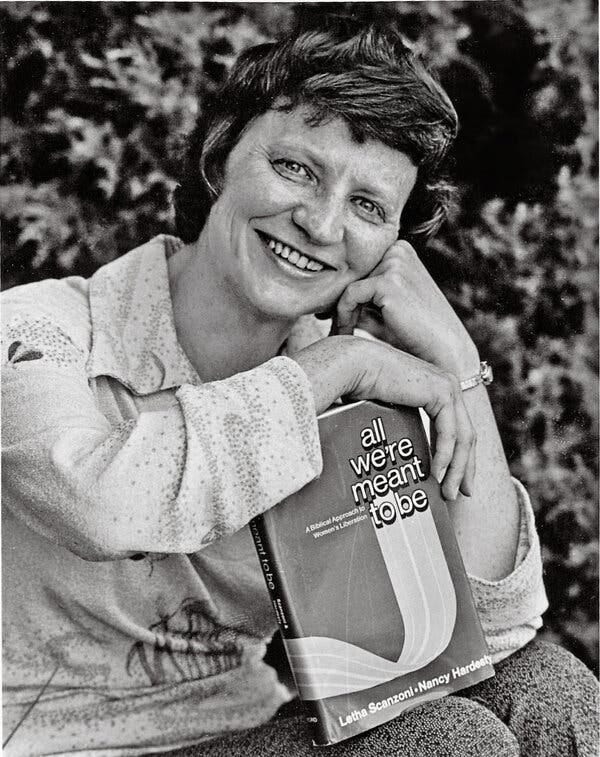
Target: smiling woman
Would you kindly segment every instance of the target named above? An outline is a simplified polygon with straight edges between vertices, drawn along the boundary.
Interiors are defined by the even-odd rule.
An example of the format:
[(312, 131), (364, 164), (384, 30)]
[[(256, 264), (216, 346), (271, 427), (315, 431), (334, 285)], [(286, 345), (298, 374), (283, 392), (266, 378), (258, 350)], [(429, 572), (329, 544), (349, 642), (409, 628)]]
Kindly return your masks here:
[[(417, 169), (406, 155), (377, 141), (355, 142), (345, 121), (338, 118), (314, 127), (306, 123), (311, 111), (299, 108), (288, 112), (272, 110), (255, 118), (227, 158), (224, 186), (212, 207), (201, 236), (173, 275), (175, 311), (187, 322), (188, 304), (178, 307), (179, 299), (197, 298), (200, 288), (220, 290), (223, 308), (238, 310), (243, 302), (247, 307), (246, 319), (262, 321), (267, 317), (281, 322), (283, 343), (289, 325), (303, 315), (330, 310), (350, 283), (368, 276), (397, 238), (401, 213), (416, 179)], [(222, 328), (224, 313), (217, 315)]]
[[(198, 755), (310, 754), (306, 727), (288, 705), (295, 693), (262, 658), (276, 626), (247, 523), (319, 475), (322, 464), (316, 415), (344, 395), (424, 408), (436, 433), (432, 469), (447, 500), (491, 654), (498, 664), (496, 679), (461, 696), (426, 705), (357, 741), (330, 748), (331, 755), (549, 755), (592, 754), (595, 682), (571, 656), (532, 642), (546, 606), (538, 541), (528, 496), (507, 470), (476, 346), (409, 244), (434, 232), (445, 216), (450, 194), (440, 168), (458, 124), (446, 94), (404, 46), (398, 28), (333, 24), (326, 31), (301, 33), (245, 52), (191, 137), (187, 166), (175, 198), (179, 238), (158, 237), (84, 279), (76, 277), (15, 288), (4, 294), (4, 437), (5, 741), (7, 754), (139, 754), (199, 743)], [(378, 340), (355, 335), (375, 314)]]

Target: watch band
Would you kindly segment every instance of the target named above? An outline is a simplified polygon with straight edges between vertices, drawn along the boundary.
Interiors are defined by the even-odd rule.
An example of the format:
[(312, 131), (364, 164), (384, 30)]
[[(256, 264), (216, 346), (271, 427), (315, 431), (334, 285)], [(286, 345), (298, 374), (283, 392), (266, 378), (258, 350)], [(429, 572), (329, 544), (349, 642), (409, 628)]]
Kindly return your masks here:
[(493, 373), (491, 365), (486, 361), (480, 361), (479, 373), (464, 380), (460, 381), (460, 389), (463, 391), (473, 388), (481, 384), (487, 386), (493, 382)]

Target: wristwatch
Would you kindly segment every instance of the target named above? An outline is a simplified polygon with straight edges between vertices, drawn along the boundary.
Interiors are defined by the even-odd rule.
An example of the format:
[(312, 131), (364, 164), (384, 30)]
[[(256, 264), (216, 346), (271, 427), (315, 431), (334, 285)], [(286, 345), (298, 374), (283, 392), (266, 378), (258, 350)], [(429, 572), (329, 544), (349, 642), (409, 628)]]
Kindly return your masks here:
[(489, 365), (487, 361), (480, 361), (479, 372), (475, 375), (464, 380), (460, 381), (460, 389), (463, 391), (473, 388), (481, 384), (487, 386), (493, 382), (493, 373), (491, 365)]

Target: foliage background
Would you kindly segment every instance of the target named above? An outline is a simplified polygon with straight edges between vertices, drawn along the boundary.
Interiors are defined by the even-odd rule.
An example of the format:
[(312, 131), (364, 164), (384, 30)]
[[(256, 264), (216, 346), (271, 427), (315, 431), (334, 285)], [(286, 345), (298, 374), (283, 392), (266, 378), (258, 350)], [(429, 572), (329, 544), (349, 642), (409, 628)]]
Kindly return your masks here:
[[(544, 634), (571, 649), (597, 672), (598, 662), (597, 342), (597, 26), (595, 0), (489, 0), (469, 2), (340, 3), (334, 10), (361, 15), (401, 15), (408, 41), (435, 67), (456, 105), (462, 124), (454, 155), (455, 179), (461, 191), (460, 211), (421, 255), (495, 368), (493, 399), (511, 468), (528, 486), (534, 500), (543, 548), (550, 605)], [(42, 278), (91, 274), (96, 268), (160, 232), (173, 230), (170, 202), (184, 142), (205, 99), (225, 75), (240, 50), (285, 30), (299, 17), (317, 22), (326, 4), (0, 2), (2, 45), (2, 136), (0, 203), (3, 226), (2, 271), (4, 288)]]

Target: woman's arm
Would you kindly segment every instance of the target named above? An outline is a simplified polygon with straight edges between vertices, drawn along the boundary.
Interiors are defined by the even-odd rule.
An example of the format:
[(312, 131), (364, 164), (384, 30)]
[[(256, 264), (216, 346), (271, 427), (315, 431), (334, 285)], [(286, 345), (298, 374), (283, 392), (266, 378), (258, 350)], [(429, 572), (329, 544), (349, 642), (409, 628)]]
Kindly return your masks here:
[[(350, 285), (338, 304), (337, 325), (339, 333), (349, 333), (359, 321), (361, 305), (374, 305), (381, 313), (383, 330), (379, 335), (387, 341), (425, 360), (463, 380), (478, 373), (480, 359), (472, 340), (440, 290), (431, 278), (411, 246), (405, 242), (399, 242), (392, 247), (370, 277)], [(485, 579), (498, 579), (508, 575), (514, 566), (519, 526), (519, 508), (491, 406), (484, 385), (462, 392), (462, 397), (477, 437), (477, 443), (473, 447), (475, 474), (471, 496), (461, 487), (463, 493), (441, 489), (447, 498), (454, 499), (449, 508), (468, 572)]]
[[(106, 389), (101, 403), (86, 374), (87, 342), (66, 324), (51, 320), (46, 313), (34, 320), (39, 289), (31, 289), (31, 297), (17, 313), (5, 299), (3, 358), (3, 503), (33, 529), (84, 558), (94, 560), (124, 558), (134, 552), (192, 552), (242, 527), (252, 518), (313, 479), (321, 470), (321, 458), (311, 386), (301, 368), (290, 358), (278, 357), (257, 368), (224, 381), (156, 393), (138, 413), (131, 393), (115, 381)], [(54, 295), (70, 296), (66, 288)], [(127, 413), (114, 409), (127, 406)]]
[(463, 393), (465, 404), (477, 433), (476, 455), (476, 469), (473, 494), (470, 498), (460, 494), (448, 508), (458, 539), (467, 571), (474, 576), (490, 580), (500, 579), (510, 574), (514, 567), (518, 540), (520, 515), (518, 502), (486, 389), (482, 384)]
[(308, 376), (312, 386), (318, 412), (326, 408), (338, 397), (348, 395), (355, 399), (372, 399), (397, 404), (423, 408), (430, 417), (437, 438), (432, 463), (432, 472), (440, 481), (447, 496), (452, 496), (461, 483), (467, 493), (471, 492), (473, 481), (473, 453), (474, 434), (456, 378), (448, 372), (384, 343), (351, 336), (338, 335), (326, 338), (293, 355)]
[[(196, 386), (189, 384), (153, 395), (152, 407), (135, 412), (132, 394), (112, 402), (130, 406), (130, 413), (109, 420), (87, 378), (88, 340), (69, 328), (68, 318), (32, 317), (40, 290), (34, 287), (19, 308), (10, 306), (10, 295), (4, 302), (3, 439), (4, 504), (33, 529), (84, 558), (94, 560), (122, 558), (136, 552), (193, 552), (236, 530), (319, 475), (322, 463), (315, 414), (346, 393), (428, 408), (439, 433), (439, 464), (455, 467), (454, 438), (458, 432), (466, 460), (469, 445), (466, 412), (456, 400), (456, 386), (443, 372), (391, 347), (352, 337), (327, 338), (296, 355), (296, 360), (278, 356), (252, 370), (225, 379)], [(66, 286), (53, 295), (70, 296)], [(129, 391), (120, 383), (115, 391)]]

